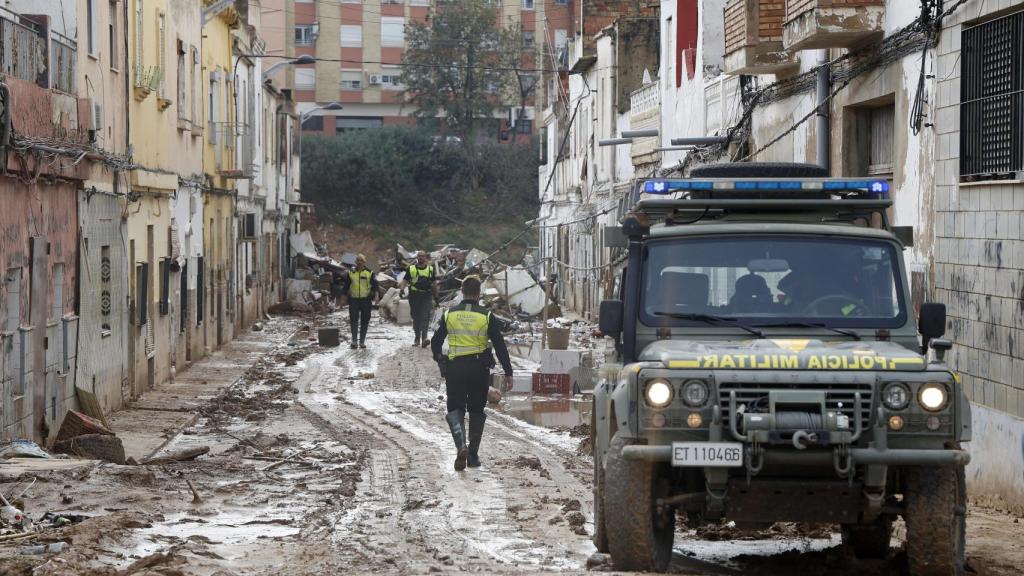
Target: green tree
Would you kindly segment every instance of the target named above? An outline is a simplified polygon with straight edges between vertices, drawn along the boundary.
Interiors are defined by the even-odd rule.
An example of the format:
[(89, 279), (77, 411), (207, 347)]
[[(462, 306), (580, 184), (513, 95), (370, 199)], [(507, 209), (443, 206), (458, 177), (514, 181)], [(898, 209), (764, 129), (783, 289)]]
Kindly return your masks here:
[(491, 118), (501, 102), (501, 94), (515, 77), (514, 71), (508, 67), (508, 52), (521, 50), (521, 40), (514, 30), (500, 27), (498, 11), (484, 0), (460, 0), (456, 2), (439, 3), (429, 22), (413, 22), (406, 26), (406, 49), (404, 53), (402, 80), (407, 101), (417, 108), (413, 115), (423, 118), (434, 118), (441, 114), (446, 117), (449, 127), (467, 143), (473, 141), (478, 118)]

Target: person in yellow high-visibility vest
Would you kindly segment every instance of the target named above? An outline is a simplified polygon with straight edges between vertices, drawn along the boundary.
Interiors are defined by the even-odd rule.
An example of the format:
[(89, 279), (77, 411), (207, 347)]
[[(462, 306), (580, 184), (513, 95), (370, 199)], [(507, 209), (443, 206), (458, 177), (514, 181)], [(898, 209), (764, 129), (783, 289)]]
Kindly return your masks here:
[[(476, 276), (467, 276), (462, 283), (463, 302), (445, 312), (430, 342), (433, 356), (442, 366), (446, 381), (447, 403), (447, 420), (457, 451), (454, 467), (459, 472), (467, 466), (480, 467), (479, 449), (486, 418), (484, 410), (488, 394), (490, 368), (494, 366), (491, 345), (504, 371), (506, 389), (510, 389), (513, 372), (508, 351), (501, 332), (500, 321), (492, 318), (491, 312), (479, 304), (481, 282)], [(469, 412), (468, 445), (464, 417)], [(443, 355), (443, 345), (447, 339), (448, 353)]]
[(409, 300), (415, 335), (415, 346), (427, 347), (429, 342), (428, 337), (429, 326), (433, 309), (432, 303), (438, 299), (438, 286), (435, 281), (436, 277), (435, 267), (430, 263), (428, 254), (424, 251), (418, 251), (415, 262), (407, 269), (400, 288), (409, 290)]
[(372, 307), (376, 305), (378, 300), (378, 289), (376, 275), (366, 267), (366, 257), (360, 253), (357, 257), (355, 269), (342, 276), (343, 284), (343, 292), (348, 295), (352, 339), (350, 345), (352, 349), (365, 348), (365, 340), (370, 318)]

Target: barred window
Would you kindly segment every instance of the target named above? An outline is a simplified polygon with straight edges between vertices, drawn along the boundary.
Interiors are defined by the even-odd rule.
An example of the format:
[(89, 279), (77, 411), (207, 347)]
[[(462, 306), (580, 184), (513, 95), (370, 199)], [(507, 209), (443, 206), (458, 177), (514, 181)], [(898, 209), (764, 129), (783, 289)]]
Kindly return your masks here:
[(1012, 178), (1024, 178), (1024, 12), (1020, 12), (965, 29), (962, 34), (962, 50), (960, 160), (960, 178), (965, 181)]

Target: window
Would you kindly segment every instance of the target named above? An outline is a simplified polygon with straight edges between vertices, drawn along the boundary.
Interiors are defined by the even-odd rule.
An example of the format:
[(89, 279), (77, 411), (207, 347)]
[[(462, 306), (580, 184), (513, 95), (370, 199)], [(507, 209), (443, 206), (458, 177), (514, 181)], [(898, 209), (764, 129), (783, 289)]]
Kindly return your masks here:
[(363, 89), (363, 72), (358, 70), (354, 71), (343, 70), (341, 73), (341, 90), (358, 91)]
[(145, 326), (148, 320), (149, 266), (150, 265), (146, 262), (136, 264), (136, 326)]
[(160, 315), (166, 315), (169, 313), (170, 281), (170, 258), (163, 258), (158, 262), (159, 278), (160, 282), (158, 308)]
[(340, 29), (341, 43), (341, 47), (362, 47), (362, 25), (341, 25)]
[(554, 43), (556, 48), (559, 49), (565, 48), (567, 45), (567, 30), (563, 29), (556, 29), (554, 36)]
[(521, 134), (531, 134), (533, 130), (533, 121), (529, 119), (517, 119), (515, 128), (517, 132)]
[(97, 52), (96, 39), (96, 28), (95, 0), (86, 0), (87, 18), (86, 24), (87, 42), (88, 54), (95, 56)]
[(404, 47), (404, 33), (405, 21), (404, 17), (397, 17), (381, 16), (381, 42), (383, 47)]
[(118, 50), (118, 35), (117, 22), (118, 15), (117, 2), (113, 1), (109, 3), (108, 42), (109, 64), (110, 68), (116, 70), (119, 68)]
[(555, 0), (554, 4), (557, 6), (565, 6), (568, 4), (568, 0)]
[(109, 334), (111, 330), (112, 300), (111, 286), (112, 274), (111, 265), (112, 267), (110, 245), (101, 246), (100, 269), (100, 292), (99, 294), (101, 335), (105, 335)]
[(524, 50), (534, 49), (535, 45), (535, 31), (522, 31), (522, 46)]
[(216, 98), (217, 82), (215, 73), (210, 72), (208, 97), (209, 99), (208, 106), (209, 129), (210, 133), (208, 137), (210, 143), (216, 143), (216, 122), (217, 118), (216, 109)]
[(430, 6), (430, 0), (411, 0), (409, 5), (416, 6)]
[(295, 25), (294, 31), (295, 39), (295, 45), (300, 46), (306, 46), (313, 45), (315, 41), (314, 25)]
[(339, 117), (335, 118), (336, 132), (341, 133), (350, 130), (355, 130), (377, 128), (383, 126), (383, 119), (379, 117)]
[(166, 67), (166, 19), (164, 13), (158, 14), (158, 36), (157, 40), (158, 44), (158, 74), (160, 74), (160, 82), (158, 91), (158, 95), (161, 99), (166, 97), (165, 90), (165, 82), (164, 82)]
[(178, 103), (177, 110), (179, 119), (185, 120), (189, 119), (188, 107), (185, 102), (188, 102), (187, 81), (188, 76), (186, 66), (187, 47), (179, 38), (177, 41), (177, 99)]
[(522, 0), (522, 8), (526, 10), (530, 10), (534, 9), (534, 0)]
[(307, 90), (315, 88), (316, 80), (315, 68), (294, 68), (295, 80), (295, 85), (296, 89), (305, 89)]
[(401, 80), (401, 76), (396, 74), (389, 75), (381, 75), (381, 84), (383, 88), (388, 89), (396, 89), (402, 87)]
[(752, 326), (800, 322), (819, 322), (838, 327), (891, 328), (903, 325), (906, 310), (898, 273), (900, 254), (892, 243), (870, 239), (855, 240), (774, 236), (751, 237), (745, 238), (677, 239), (648, 243), (643, 272), (641, 319), (647, 326), (704, 326), (709, 330), (735, 330), (736, 322), (685, 318), (692, 313), (739, 319), (739, 323)]
[(894, 161), (894, 139), (895, 105), (890, 105), (871, 109), (870, 114), (870, 144), (869, 163), (867, 171), (869, 175), (875, 175), (892, 174)]
[(302, 130), (321, 132), (323, 131), (323, 116), (312, 116), (305, 119), (302, 124)]
[(144, 72), (142, 43), (143, 27), (143, 0), (135, 0), (135, 27), (134, 34), (135, 38), (134, 47), (134, 54), (135, 68), (134, 72), (135, 78), (135, 85), (141, 85)]
[(961, 77), (960, 178), (966, 180), (982, 180), (992, 178), (1024, 178), (1024, 41), (1024, 11), (965, 29), (962, 34), (961, 48), (962, 70)]
[[(200, 102), (201, 96), (200, 92), (202, 84), (200, 75), (199, 58), (198, 48), (194, 46), (191, 49), (191, 73), (190, 77), (192, 78), (191, 107), (193, 125), (202, 127), (203, 116)], [(198, 135), (198, 132), (193, 133)]]

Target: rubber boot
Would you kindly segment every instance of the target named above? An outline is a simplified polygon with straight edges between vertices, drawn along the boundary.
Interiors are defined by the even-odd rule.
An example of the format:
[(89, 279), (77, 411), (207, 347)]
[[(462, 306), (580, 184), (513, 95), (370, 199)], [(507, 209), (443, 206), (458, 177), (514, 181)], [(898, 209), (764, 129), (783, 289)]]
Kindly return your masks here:
[(465, 470), (468, 453), (466, 442), (463, 422), (464, 414), (462, 410), (456, 410), (446, 414), (446, 420), (450, 428), (455, 445), (458, 452), (454, 465), (455, 471), (461, 471)]
[(469, 444), (468, 449), (468, 466), (475, 468), (480, 466), (479, 449), (482, 437), (484, 426), (487, 416), (484, 412), (477, 413), (469, 412), (468, 439)]

